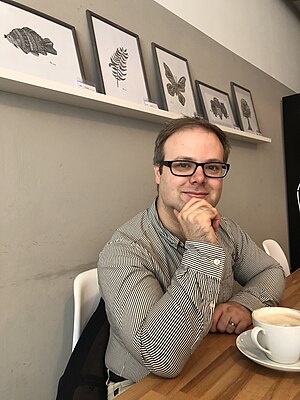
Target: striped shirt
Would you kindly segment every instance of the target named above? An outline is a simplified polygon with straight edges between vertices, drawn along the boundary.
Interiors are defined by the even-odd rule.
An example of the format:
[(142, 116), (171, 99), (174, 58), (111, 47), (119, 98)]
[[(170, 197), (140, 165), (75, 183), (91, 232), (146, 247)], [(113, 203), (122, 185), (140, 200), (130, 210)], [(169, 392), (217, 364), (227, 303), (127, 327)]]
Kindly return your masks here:
[[(145, 210), (118, 229), (104, 248), (99, 257), (98, 269), (100, 289), (106, 305), (107, 314), (110, 325), (110, 336), (106, 354), (106, 366), (117, 374), (133, 381), (138, 381), (151, 372), (158, 375), (171, 378), (177, 376), (196, 347), (209, 332), (215, 305), (229, 300), (238, 302), (252, 311), (258, 307), (278, 305), (284, 286), (284, 274), (280, 265), (259, 248), (239, 226), (229, 219), (223, 217), (217, 234), (219, 245), (202, 242), (188, 241), (181, 243), (178, 238), (165, 229), (159, 219), (154, 202), (150, 208)], [(234, 280), (242, 286), (239, 292), (234, 293)]]

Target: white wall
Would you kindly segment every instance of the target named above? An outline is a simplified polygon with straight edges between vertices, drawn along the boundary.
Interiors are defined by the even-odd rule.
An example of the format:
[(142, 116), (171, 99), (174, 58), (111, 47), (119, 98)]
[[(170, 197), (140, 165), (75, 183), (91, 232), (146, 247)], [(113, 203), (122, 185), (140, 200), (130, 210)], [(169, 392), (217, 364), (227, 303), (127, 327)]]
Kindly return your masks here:
[(296, 92), (300, 92), (300, 53), (299, 49), (300, 37), (300, 18), (281, 0), (162, 0), (154, 0), (224, 46)]

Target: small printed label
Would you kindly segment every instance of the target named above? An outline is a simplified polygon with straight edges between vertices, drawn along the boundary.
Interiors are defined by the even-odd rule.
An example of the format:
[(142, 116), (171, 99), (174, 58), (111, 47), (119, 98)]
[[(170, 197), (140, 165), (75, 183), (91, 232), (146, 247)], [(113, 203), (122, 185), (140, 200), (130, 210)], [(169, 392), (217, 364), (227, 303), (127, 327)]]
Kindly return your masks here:
[(96, 86), (91, 83), (83, 82), (79, 80), (77, 80), (77, 86), (80, 88), (93, 91), (96, 92)]
[(156, 108), (158, 109), (158, 105), (155, 103), (151, 102), (147, 100), (144, 100), (144, 105), (149, 107)]

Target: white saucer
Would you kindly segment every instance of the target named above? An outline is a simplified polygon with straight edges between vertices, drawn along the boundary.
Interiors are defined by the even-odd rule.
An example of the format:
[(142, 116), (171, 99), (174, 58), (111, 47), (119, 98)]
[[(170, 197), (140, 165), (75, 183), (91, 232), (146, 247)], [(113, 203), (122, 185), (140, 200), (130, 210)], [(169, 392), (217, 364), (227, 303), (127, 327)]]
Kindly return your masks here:
[(251, 339), (251, 330), (248, 330), (239, 335), (236, 340), (236, 345), (240, 352), (253, 361), (263, 366), (273, 369), (283, 371), (300, 372), (300, 360), (293, 364), (281, 364), (273, 361), (268, 358), (265, 353), (258, 349), (253, 343)]

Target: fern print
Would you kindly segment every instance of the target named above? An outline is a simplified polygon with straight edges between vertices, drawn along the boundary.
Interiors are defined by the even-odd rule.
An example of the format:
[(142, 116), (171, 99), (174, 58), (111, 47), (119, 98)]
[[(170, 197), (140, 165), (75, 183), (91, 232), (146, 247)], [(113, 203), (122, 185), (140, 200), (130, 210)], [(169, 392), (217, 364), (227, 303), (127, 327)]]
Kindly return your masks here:
[(127, 62), (129, 55), (127, 49), (122, 48), (124, 47), (119, 47), (115, 52), (110, 58), (109, 68), (110, 66), (112, 70), (112, 75), (113, 75), (117, 82), (117, 87), (119, 87), (119, 81), (125, 81), (127, 76)]

